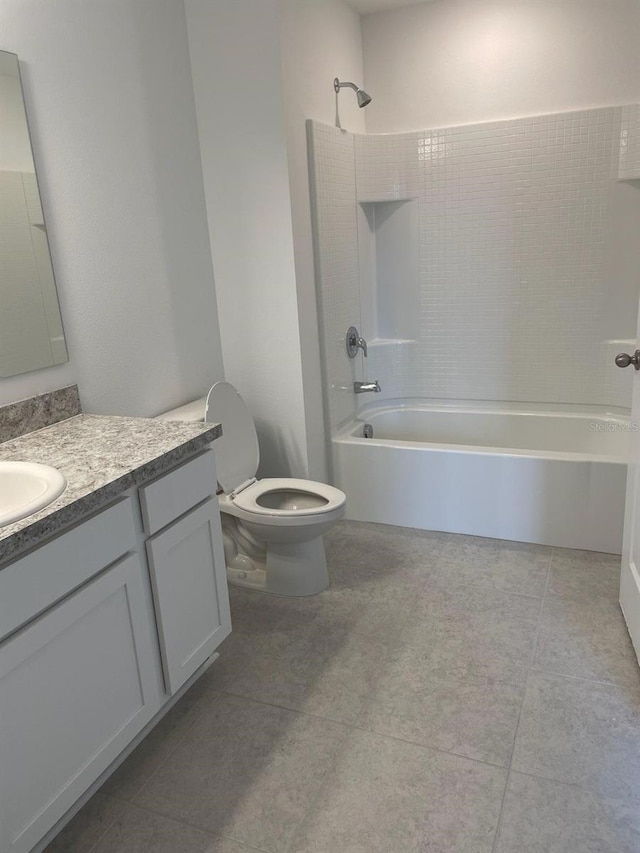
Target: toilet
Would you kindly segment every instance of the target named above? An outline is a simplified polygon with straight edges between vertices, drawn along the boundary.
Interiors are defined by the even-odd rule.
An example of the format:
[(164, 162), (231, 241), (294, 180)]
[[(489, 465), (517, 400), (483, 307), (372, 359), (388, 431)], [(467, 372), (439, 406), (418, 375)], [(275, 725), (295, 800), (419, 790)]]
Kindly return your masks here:
[(329, 582), (322, 536), (344, 516), (346, 497), (342, 491), (329, 485), (305, 479), (279, 478), (255, 479), (259, 461), (259, 446), (253, 418), (238, 392), (230, 383), (222, 381), (213, 385), (207, 397), (159, 416), (169, 420), (221, 422), (223, 435), (214, 443), (226, 564), (229, 583), (269, 593), (290, 596), (304, 596), (316, 594), (327, 588)]

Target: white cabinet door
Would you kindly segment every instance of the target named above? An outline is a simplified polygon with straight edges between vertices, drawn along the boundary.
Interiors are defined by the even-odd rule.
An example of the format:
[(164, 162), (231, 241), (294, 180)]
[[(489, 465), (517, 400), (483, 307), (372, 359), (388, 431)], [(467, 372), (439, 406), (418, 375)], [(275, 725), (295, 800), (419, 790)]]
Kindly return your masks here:
[(212, 497), (147, 542), (150, 572), (159, 631), (164, 673), (169, 692), (174, 693), (214, 651), (231, 630), (227, 580), (217, 499)]
[(27, 853), (155, 715), (161, 702), (154, 680), (153, 633), (145, 608), (140, 556), (130, 555), (0, 645), (0, 852), (5, 853)]

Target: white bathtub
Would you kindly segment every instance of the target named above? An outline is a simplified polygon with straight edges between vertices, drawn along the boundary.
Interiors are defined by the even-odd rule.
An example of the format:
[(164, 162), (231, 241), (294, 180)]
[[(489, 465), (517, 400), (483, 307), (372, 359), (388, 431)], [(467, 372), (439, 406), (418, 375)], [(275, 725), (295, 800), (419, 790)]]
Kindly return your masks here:
[[(582, 411), (553, 411), (535, 407), (519, 408), (440, 406), (419, 403), (367, 408), (332, 439), (335, 484), (347, 493), (347, 517), (353, 519), (619, 554), (622, 544), (627, 455), (632, 424), (625, 414)], [(363, 438), (364, 423), (373, 426), (374, 438)]]

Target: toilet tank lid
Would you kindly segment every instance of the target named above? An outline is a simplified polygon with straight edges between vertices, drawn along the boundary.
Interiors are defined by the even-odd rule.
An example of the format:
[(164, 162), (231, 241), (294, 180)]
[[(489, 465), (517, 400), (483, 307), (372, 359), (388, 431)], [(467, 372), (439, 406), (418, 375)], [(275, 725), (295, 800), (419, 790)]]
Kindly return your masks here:
[(203, 422), (205, 418), (205, 411), (207, 398), (203, 397), (186, 404), (180, 407), (173, 409), (161, 414), (157, 415), (157, 419), (187, 422)]

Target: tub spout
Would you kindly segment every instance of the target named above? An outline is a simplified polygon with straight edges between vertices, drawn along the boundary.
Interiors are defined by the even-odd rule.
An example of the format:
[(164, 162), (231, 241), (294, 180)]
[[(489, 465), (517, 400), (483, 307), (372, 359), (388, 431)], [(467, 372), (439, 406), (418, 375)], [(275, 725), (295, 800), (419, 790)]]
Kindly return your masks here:
[(354, 382), (354, 393), (358, 394), (368, 392), (374, 392), (378, 393), (382, 390), (378, 380), (371, 382)]

